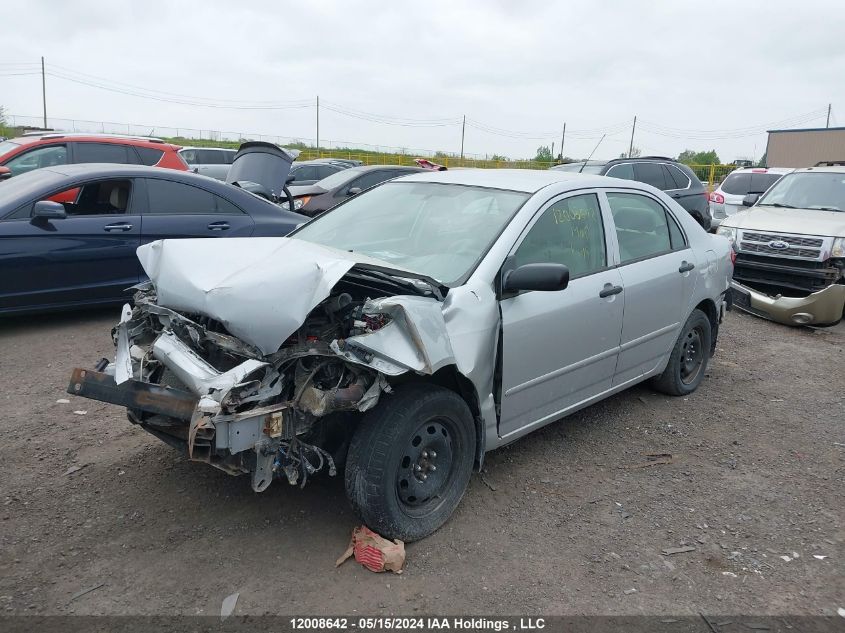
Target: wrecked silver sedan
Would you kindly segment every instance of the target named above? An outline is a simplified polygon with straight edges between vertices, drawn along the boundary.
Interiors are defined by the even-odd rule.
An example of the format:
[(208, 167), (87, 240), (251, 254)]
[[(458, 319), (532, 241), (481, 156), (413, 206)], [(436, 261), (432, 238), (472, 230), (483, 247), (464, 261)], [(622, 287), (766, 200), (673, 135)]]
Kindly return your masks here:
[(688, 394), (700, 385), (715, 344), (732, 269), (728, 241), (704, 232), (684, 210), (663, 193), (642, 183), (560, 172), (463, 170), (419, 174), (383, 184), (334, 208), (286, 238), (158, 241), (138, 248), (138, 257), (151, 282), (139, 288), (132, 307), (126, 306), (114, 333), (116, 361), (73, 371), (69, 392), (127, 407), (129, 420), (188, 455), (231, 473), (249, 475), (254, 491), (264, 491), (276, 477), (301, 486), (320, 470), (333, 475), (343, 467), (350, 504), (368, 526), (388, 537), (414, 541), (438, 529), (454, 511), (484, 454), (550, 422), (644, 380), (669, 394)]

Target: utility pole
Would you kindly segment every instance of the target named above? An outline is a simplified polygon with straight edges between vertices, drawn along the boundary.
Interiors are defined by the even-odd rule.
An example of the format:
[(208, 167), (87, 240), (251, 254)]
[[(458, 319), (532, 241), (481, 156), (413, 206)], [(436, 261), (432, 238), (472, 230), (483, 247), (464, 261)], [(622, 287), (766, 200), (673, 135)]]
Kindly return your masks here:
[(563, 150), (565, 138), (566, 124), (564, 121), (560, 148), (560, 152), (561, 160), (563, 159)]
[(634, 134), (636, 126), (636, 122), (637, 118), (635, 114), (633, 121), (632, 131), (631, 135), (631, 139), (629, 147), (628, 159), (632, 157), (633, 146)]
[(319, 95), (317, 95), (316, 100), (316, 147), (318, 151), (320, 146), (319, 141)]
[(467, 116), (463, 115), (462, 129), (461, 142), (461, 150), (460, 157), (462, 161), (464, 157), (464, 147), (465, 131), (466, 117)]
[(829, 128), (830, 123), (831, 107), (832, 104), (829, 103), (828, 107), (827, 114), (826, 128)]
[(554, 149), (555, 143), (553, 140), (551, 147), (551, 162), (554, 163)]
[(41, 57), (42, 83), (42, 90), (43, 112), (43, 128), (47, 130), (47, 120), (46, 97), (46, 90), (45, 67), (45, 61), (43, 56)]

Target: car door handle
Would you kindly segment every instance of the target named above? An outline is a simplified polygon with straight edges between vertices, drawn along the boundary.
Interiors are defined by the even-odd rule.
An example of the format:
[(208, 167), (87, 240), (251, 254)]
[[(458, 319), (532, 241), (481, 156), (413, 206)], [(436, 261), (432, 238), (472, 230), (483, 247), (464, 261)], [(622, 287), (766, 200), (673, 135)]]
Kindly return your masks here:
[(615, 286), (608, 283), (604, 285), (603, 289), (600, 291), (599, 296), (601, 298), (606, 298), (620, 293), (624, 290), (622, 286)]
[(207, 228), (213, 231), (219, 231), (227, 230), (231, 227), (228, 222), (221, 221), (219, 222), (213, 222), (208, 224)]
[(678, 269), (679, 273), (685, 273), (690, 271), (694, 269), (695, 267), (694, 263), (683, 261), (681, 265)]
[(133, 225), (129, 223), (123, 222), (115, 223), (109, 224), (103, 227), (103, 230), (108, 232), (121, 231), (128, 231), (132, 229)]

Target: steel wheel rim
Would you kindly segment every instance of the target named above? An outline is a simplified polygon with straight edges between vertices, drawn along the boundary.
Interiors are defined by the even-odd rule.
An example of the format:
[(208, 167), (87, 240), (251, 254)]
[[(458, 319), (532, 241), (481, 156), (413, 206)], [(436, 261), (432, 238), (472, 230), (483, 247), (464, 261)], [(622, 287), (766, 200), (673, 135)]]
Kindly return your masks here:
[(451, 421), (441, 418), (433, 418), (422, 423), (405, 441), (396, 476), (396, 489), (399, 500), (404, 509), (411, 514), (426, 514), (439, 504), (450, 482), (455, 466), (455, 444), (458, 440)]
[(703, 367), (705, 356), (702, 348), (703, 332), (700, 327), (694, 327), (686, 335), (683, 340), (681, 351), (680, 373), (681, 381), (686, 385), (692, 384), (698, 377)]

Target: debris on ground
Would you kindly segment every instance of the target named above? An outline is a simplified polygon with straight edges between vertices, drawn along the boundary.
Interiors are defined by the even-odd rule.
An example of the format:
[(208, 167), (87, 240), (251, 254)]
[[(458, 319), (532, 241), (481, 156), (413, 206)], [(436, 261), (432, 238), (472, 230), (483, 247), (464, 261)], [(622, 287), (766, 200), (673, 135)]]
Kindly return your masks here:
[(77, 415), (87, 415), (87, 410), (76, 410), (72, 412)]
[(83, 465), (75, 465), (68, 468), (64, 473), (65, 476), (72, 474), (82, 469), (87, 465), (85, 464), (81, 464)]
[(815, 558), (819, 560), (823, 560), (829, 557), (826, 555), (813, 555), (814, 557)]
[(227, 618), (234, 612), (239, 596), (239, 592), (235, 592), (224, 599), (221, 606), (221, 611), (220, 615), (221, 619)]
[(786, 562), (789, 562), (794, 559), (787, 555), (783, 555), (779, 557)]
[(72, 596), (68, 602), (72, 602), (77, 599), (102, 587), (105, 586), (105, 582), (98, 584), (79, 591)]
[(69, 404), (70, 402), (70, 400), (65, 398), (61, 398), (56, 400), (56, 404)]
[(738, 578), (737, 574), (729, 571), (724, 571), (723, 570), (722, 575), (734, 578)]
[(631, 588), (623, 591), (624, 594), (626, 595), (630, 595), (637, 592), (636, 588)]
[(642, 463), (631, 466), (630, 468), (644, 468), (652, 466), (670, 464), (674, 463), (674, 458), (672, 454), (668, 453), (645, 453), (644, 455), (647, 461)]
[(696, 551), (696, 547), (690, 546), (684, 546), (680, 547), (664, 548), (661, 553), (666, 556), (689, 552)]
[(337, 567), (354, 555), (355, 560), (373, 572), (392, 571), (400, 574), (405, 561), (405, 554), (404, 543), (398, 539), (391, 541), (374, 532), (365, 526), (361, 526), (353, 529), (351, 540), (347, 549), (336, 562)]
[(479, 475), (481, 480), (491, 491), (495, 492), (497, 489), (495, 485), (493, 485), (490, 481), (489, 482), (482, 471)]

